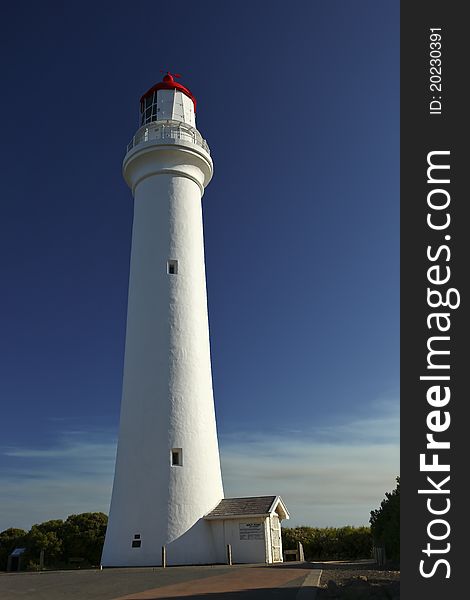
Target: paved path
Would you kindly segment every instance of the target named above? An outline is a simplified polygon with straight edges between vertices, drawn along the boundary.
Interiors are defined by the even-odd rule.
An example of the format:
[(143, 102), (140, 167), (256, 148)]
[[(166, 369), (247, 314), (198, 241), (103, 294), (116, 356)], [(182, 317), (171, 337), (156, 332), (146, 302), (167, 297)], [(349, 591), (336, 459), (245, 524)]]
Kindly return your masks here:
[(276, 566), (252, 565), (189, 567), (182, 567), (143, 569), (118, 569), (46, 572), (38, 573), (13, 573), (0, 575), (0, 600), (114, 600), (159, 600), (174, 598), (184, 598), (188, 600), (266, 600), (275, 598), (279, 600), (314, 600), (321, 571), (306, 563), (285, 564)]

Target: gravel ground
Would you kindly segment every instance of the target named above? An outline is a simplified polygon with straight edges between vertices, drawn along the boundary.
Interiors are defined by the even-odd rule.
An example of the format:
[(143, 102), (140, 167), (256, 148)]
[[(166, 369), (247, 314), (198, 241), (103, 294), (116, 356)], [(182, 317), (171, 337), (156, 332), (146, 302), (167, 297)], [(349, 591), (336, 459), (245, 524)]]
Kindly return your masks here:
[(400, 572), (397, 566), (389, 565), (380, 568), (373, 562), (365, 560), (352, 562), (336, 561), (331, 561), (320, 563), (315, 563), (315, 567), (323, 570), (320, 582), (321, 589), (317, 595), (318, 600), (337, 598), (365, 599), (370, 598), (399, 598), (399, 590)]

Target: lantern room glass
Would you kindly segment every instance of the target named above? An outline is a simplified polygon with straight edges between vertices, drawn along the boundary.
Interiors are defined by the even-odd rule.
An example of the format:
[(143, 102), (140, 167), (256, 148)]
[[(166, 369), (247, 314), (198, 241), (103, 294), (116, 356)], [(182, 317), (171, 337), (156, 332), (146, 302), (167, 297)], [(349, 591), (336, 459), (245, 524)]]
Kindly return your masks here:
[(141, 125), (144, 125), (153, 122), (157, 121), (157, 93), (156, 91), (144, 98), (141, 105)]

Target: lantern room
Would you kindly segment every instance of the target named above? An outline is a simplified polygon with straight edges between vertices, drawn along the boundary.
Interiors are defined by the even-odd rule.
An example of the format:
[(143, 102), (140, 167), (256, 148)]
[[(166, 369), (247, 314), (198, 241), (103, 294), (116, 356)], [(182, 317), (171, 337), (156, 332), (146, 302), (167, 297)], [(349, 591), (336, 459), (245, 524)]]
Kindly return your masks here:
[(189, 125), (195, 128), (195, 120), (196, 100), (189, 90), (174, 79), (180, 76), (167, 72), (161, 81), (148, 90), (140, 99), (140, 126), (159, 121), (178, 121)]

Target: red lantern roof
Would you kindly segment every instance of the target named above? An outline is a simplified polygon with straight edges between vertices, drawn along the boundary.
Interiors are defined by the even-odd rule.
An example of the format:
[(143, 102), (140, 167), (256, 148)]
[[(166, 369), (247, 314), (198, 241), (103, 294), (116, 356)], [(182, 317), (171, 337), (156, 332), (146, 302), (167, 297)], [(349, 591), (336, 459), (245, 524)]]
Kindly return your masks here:
[(180, 91), (190, 98), (193, 102), (194, 106), (194, 110), (196, 113), (196, 100), (192, 93), (188, 89), (174, 80), (181, 76), (178, 74), (174, 74), (167, 72), (164, 76), (162, 81), (156, 84), (151, 88), (141, 97), (140, 101), (142, 104), (144, 100), (155, 92), (159, 90), (168, 90), (175, 89)]

